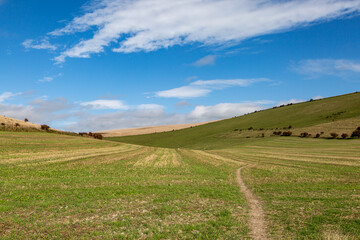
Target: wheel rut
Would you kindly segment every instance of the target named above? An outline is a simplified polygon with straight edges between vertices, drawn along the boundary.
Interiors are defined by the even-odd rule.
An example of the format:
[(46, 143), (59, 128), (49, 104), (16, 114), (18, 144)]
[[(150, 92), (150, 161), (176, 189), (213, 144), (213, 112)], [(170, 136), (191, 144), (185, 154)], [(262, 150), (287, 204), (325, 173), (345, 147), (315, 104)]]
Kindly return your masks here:
[(241, 172), (246, 166), (242, 167), (237, 170), (237, 181), (240, 187), (241, 192), (244, 194), (247, 201), (249, 203), (250, 209), (249, 218), (250, 216), (250, 225), (251, 237), (256, 240), (261, 240), (268, 239), (267, 237), (266, 228), (266, 224), (264, 216), (264, 212), (260, 201), (246, 185), (243, 180), (241, 176)]

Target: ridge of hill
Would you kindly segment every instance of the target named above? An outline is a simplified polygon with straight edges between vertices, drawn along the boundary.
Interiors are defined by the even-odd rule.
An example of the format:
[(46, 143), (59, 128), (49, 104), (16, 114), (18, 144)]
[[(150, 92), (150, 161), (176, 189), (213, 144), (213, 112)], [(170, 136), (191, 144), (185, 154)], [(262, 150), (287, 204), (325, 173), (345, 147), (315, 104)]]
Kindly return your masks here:
[(189, 147), (203, 149), (211, 149), (240, 144), (244, 141), (256, 141), (256, 138), (237, 137), (237, 138), (227, 136), (235, 130), (246, 130), (250, 128), (270, 131), (290, 126), (294, 129), (305, 129), (309, 127), (314, 127), (319, 125), (328, 127), (330, 132), (332, 124), (326, 125), (326, 123), (338, 122), (348, 119), (353, 119), (354, 129), (360, 125), (360, 92), (353, 93), (295, 104), (291, 104), (284, 106), (268, 109), (241, 116), (223, 120), (191, 128), (170, 132), (142, 135), (121, 137), (107, 138), (109, 140), (142, 145), (162, 147), (179, 148)]

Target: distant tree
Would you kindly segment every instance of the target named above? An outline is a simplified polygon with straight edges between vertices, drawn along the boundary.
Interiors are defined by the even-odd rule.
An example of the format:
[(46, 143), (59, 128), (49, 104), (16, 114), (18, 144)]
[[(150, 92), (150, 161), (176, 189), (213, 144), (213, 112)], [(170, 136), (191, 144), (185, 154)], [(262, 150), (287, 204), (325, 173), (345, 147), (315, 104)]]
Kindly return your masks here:
[(26, 117), (24, 120), (24, 122), (28, 122), (29, 121)]
[(252, 126), (247, 129), (249, 130), (253, 130), (254, 128)]
[(316, 138), (318, 138), (322, 135), (318, 133), (317, 133), (315, 137)]
[(94, 133), (93, 136), (96, 140), (97, 139), (102, 140), (103, 138), (102, 134), (96, 133)]
[(50, 126), (49, 126), (45, 124), (43, 124), (42, 126), (41, 124), (41, 129), (47, 131), (50, 129)]
[(338, 137), (338, 134), (333, 132), (334, 133), (330, 133), (331, 137), (334, 139)]
[(360, 127), (358, 128), (356, 128), (358, 129), (354, 131), (351, 136), (353, 138), (358, 137), (356, 138), (360, 138)]
[(308, 137), (309, 135), (309, 133), (305, 132), (304, 132), (300, 134), (300, 137)]
[(345, 133), (344, 133), (340, 136), (344, 139), (348, 138), (349, 135)]
[(292, 134), (292, 132), (290, 131), (284, 131), (282, 135), (283, 136), (291, 136)]

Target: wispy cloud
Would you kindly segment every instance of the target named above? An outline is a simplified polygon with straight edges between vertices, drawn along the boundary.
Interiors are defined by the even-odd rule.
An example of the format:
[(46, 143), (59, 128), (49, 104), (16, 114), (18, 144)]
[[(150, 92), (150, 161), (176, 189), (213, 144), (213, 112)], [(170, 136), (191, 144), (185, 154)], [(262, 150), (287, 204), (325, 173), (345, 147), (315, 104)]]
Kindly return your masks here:
[(242, 79), (220, 80), (199, 80), (191, 83), (190, 85), (172, 89), (168, 90), (160, 91), (156, 92), (156, 97), (171, 98), (193, 98), (206, 96), (206, 95), (215, 90), (225, 89), (226, 88), (235, 86), (242, 87), (246, 87), (258, 82), (266, 82), (271, 80), (263, 78), (257, 79)]
[[(356, 0), (293, 0), (283, 1), (261, 0), (229, 0), (225, 1), (217, 0), (206, 1), (202, 0), (136, 0), (132, 1), (122, 0), (95, 0), (85, 10), (85, 14), (76, 17), (64, 27), (51, 32), (49, 36), (59, 36), (81, 32), (93, 31), (93, 36), (89, 39), (81, 40), (55, 58), (58, 63), (64, 62), (66, 58), (89, 58), (91, 54), (103, 52), (105, 47), (111, 47), (114, 52), (130, 53), (140, 51), (152, 51), (162, 48), (198, 42), (205, 45), (224, 45), (236, 43), (246, 39), (289, 30), (332, 19), (358, 12), (360, 8), (360, 2)], [(50, 44), (45, 43), (38, 46), (50, 48)]]
[(123, 101), (117, 100), (93, 100), (95, 101), (84, 102), (80, 104), (81, 106), (86, 107), (90, 109), (99, 110), (109, 109), (118, 110), (126, 110), (130, 107), (123, 103)]
[(191, 65), (199, 67), (209, 65), (214, 65), (217, 58), (217, 56), (215, 55), (210, 55), (206, 56), (198, 60), (194, 63)]
[(57, 46), (51, 44), (47, 38), (45, 38), (39, 41), (31, 39), (29, 39), (25, 40), (22, 44), (26, 49), (30, 49), (47, 50), (53, 50), (53, 51), (57, 49)]
[(182, 101), (177, 102), (175, 105), (176, 108), (180, 108), (188, 106), (191, 106), (192, 104), (186, 100), (182, 100)]
[(24, 93), (18, 93), (6, 92), (2, 92), (4, 93), (0, 94), (0, 103), (4, 102), (6, 100), (16, 96), (22, 95)]
[(298, 73), (310, 76), (311, 77), (318, 77), (326, 75), (339, 76), (343, 76), (347, 74), (355, 74), (353, 73), (360, 74), (360, 61), (349, 60), (345, 59), (309, 59), (307, 60), (303, 60), (295, 64), (291, 67)]
[(49, 76), (43, 77), (44, 78), (38, 80), (38, 82), (52, 82), (55, 78), (60, 77), (63, 75), (60, 73), (58, 74), (53, 76)]

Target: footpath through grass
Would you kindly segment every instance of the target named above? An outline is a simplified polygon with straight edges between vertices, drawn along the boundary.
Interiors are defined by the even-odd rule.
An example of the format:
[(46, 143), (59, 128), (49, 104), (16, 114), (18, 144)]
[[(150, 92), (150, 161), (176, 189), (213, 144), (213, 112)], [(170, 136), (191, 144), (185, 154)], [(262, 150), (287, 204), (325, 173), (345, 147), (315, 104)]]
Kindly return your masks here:
[(108, 239), (137, 239), (141, 238), (164, 239), (184, 238), (189, 239), (205, 238), (212, 239), (236, 239), (248, 237), (247, 212), (247, 204), (240, 192), (235, 179), (235, 170), (242, 165), (236, 162), (226, 162), (202, 155), (191, 150), (176, 150), (137, 146), (84, 138), (42, 133), (20, 133), (0, 132), (0, 239), (87, 239), (91, 238)]
[(360, 239), (360, 140), (335, 140), (288, 138), (268, 138), (251, 144), (211, 152), (232, 159), (249, 163), (251, 167), (243, 169), (243, 177), (246, 183), (263, 202), (267, 221), (268, 221), (270, 237), (274, 239)]

